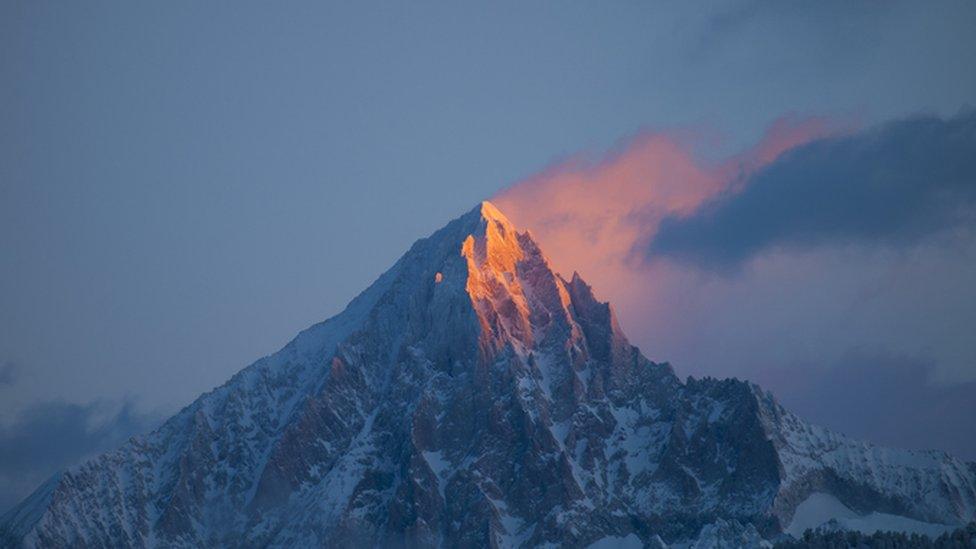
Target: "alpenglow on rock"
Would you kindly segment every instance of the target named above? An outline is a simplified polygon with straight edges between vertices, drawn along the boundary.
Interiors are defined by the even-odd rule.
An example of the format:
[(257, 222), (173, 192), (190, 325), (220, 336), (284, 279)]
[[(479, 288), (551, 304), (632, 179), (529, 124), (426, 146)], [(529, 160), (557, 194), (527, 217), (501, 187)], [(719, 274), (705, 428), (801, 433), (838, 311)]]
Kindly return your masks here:
[(763, 543), (785, 532), (812, 495), (828, 496), (858, 516), (877, 514), (948, 527), (971, 521), (976, 513), (976, 466), (941, 453), (882, 449), (806, 424), (756, 386), (739, 380), (679, 380), (669, 365), (651, 362), (626, 340), (612, 311), (577, 274), (568, 280), (555, 273), (531, 236), (516, 229), (487, 201), (414, 246), (340, 314), (301, 333), (283, 349), (254, 363), (171, 418), (158, 430), (54, 477), (1, 520), (6, 543), (25, 546), (440, 547), (588, 546), (690, 544), (702, 536)]

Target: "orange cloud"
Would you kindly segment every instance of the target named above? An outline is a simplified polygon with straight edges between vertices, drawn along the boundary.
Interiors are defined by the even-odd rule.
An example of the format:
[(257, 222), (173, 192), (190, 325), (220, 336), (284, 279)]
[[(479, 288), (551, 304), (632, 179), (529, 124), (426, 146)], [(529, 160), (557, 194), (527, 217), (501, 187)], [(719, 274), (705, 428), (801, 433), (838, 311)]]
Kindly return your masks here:
[(676, 287), (667, 281), (689, 274), (668, 265), (650, 266), (643, 253), (663, 218), (670, 215), (688, 215), (710, 198), (725, 192), (735, 192), (748, 175), (774, 160), (786, 150), (828, 133), (828, 122), (822, 119), (801, 119), (787, 117), (776, 121), (754, 147), (724, 160), (708, 162), (696, 156), (683, 133), (642, 133), (629, 140), (623, 147), (595, 161), (581, 154), (561, 162), (500, 192), (491, 199), (519, 228), (528, 228), (546, 252), (557, 271), (567, 275), (576, 270), (602, 293), (602, 298), (621, 305), (623, 317), (634, 316), (633, 308), (643, 309), (642, 319), (646, 319), (647, 309), (662, 306), (675, 296), (661, 295)]

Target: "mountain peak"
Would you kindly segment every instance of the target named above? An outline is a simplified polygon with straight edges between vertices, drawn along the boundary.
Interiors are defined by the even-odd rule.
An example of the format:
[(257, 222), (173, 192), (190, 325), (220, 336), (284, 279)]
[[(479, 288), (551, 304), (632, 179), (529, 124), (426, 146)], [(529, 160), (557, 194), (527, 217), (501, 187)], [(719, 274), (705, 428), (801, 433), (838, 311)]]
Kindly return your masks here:
[(488, 201), (483, 201), (469, 215), (477, 214), (480, 226), (474, 229), (465, 241), (462, 247), (462, 254), (468, 256), (470, 251), (476, 253), (478, 266), (487, 266), (499, 271), (508, 272), (514, 272), (515, 263), (525, 255), (517, 230), (505, 216)]
[(941, 454), (881, 450), (806, 424), (742, 381), (679, 381), (668, 364), (654, 364), (627, 342), (608, 303), (600, 302), (576, 272), (569, 282), (556, 274), (528, 232), (519, 232), (491, 202), (483, 203), (419, 242), (338, 315), (306, 330), (282, 350), (256, 362), (199, 399), (150, 434), (60, 474), (0, 520), (0, 545), (47, 546), (329, 546), (485, 547), (584, 546), (607, 539), (689, 544), (698, 537), (775, 535), (787, 529), (808, 498), (821, 491), (853, 509), (901, 513), (908, 518), (956, 525), (976, 516), (976, 468)]
[(511, 223), (505, 215), (490, 201), (484, 200), (477, 206), (476, 210), (480, 211), (481, 216), (485, 219), (494, 221), (511, 226)]
[(514, 234), (517, 232), (515, 227), (509, 219), (492, 203), (486, 200), (481, 202), (475, 207), (459, 218), (459, 221), (467, 232), (480, 236), (486, 233), (488, 227), (495, 226), (499, 228), (502, 233), (509, 233)]

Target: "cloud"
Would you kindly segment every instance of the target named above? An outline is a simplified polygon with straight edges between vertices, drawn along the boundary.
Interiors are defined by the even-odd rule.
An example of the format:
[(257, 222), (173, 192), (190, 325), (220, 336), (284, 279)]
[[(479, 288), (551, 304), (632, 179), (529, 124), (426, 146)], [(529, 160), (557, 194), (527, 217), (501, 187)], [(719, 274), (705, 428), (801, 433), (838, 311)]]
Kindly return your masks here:
[[(877, 442), (944, 449), (974, 455), (958, 430), (928, 422), (969, 421), (961, 397), (976, 379), (976, 352), (969, 329), (976, 321), (976, 230), (965, 227), (944, 238), (942, 233), (967, 221), (966, 182), (945, 177), (967, 161), (959, 151), (971, 140), (972, 115), (952, 119), (912, 118), (863, 132), (841, 127), (832, 121), (786, 118), (770, 127), (759, 144), (730, 158), (708, 161), (696, 153), (710, 144), (687, 132), (643, 132), (603, 157), (576, 155), (508, 188), (493, 199), (517, 226), (529, 228), (560, 273), (579, 271), (604, 299), (614, 304), (625, 332), (653, 360), (670, 361), (681, 375), (737, 376), (761, 383), (810, 420)], [(818, 240), (767, 241), (747, 261), (690, 257), (691, 250), (648, 258), (647, 252), (669, 225), (696, 220), (729, 201), (755, 193), (754, 185), (772, 185), (772, 174), (790, 175), (776, 181), (785, 188), (808, 179), (800, 166), (810, 166), (828, 174), (833, 154), (838, 156), (834, 173), (854, 174), (861, 159), (892, 163), (896, 183), (879, 204), (864, 204), (865, 181), (848, 190), (835, 179), (816, 187), (841, 202), (828, 211), (855, 211), (872, 217), (871, 231), (851, 222), (816, 232)], [(878, 426), (885, 414), (900, 418), (897, 398), (871, 395), (900, 395), (917, 386), (917, 423), (906, 422), (905, 438), (899, 438), (897, 429)], [(789, 227), (791, 217), (772, 207), (755, 209), (750, 217), (722, 228), (740, 238), (750, 224), (774, 225), (767, 216)], [(796, 216), (810, 215), (822, 226), (822, 218), (802, 210), (813, 199), (769, 191), (764, 200), (779, 201)], [(858, 393), (873, 413), (856, 417)], [(912, 182), (926, 181), (923, 191), (912, 190)], [(957, 195), (954, 209), (943, 195)], [(879, 179), (882, 171), (860, 170)], [(895, 143), (908, 149), (896, 156)], [(831, 399), (848, 399), (841, 408)]]
[(126, 401), (118, 407), (102, 401), (85, 404), (50, 401), (38, 403), (24, 410), (8, 425), (0, 427), (0, 514), (19, 502), (45, 480), (57, 471), (80, 462), (99, 453), (116, 448), (131, 436), (149, 431), (160, 422), (158, 415), (140, 413), (132, 402)]
[(795, 148), (746, 178), (741, 187), (715, 195), (693, 213), (676, 212), (663, 219), (648, 249), (651, 258), (664, 256), (717, 269), (735, 267), (762, 252), (775, 248), (804, 249), (827, 244), (865, 242), (893, 245), (913, 244), (933, 234), (973, 222), (976, 203), (976, 112), (968, 112), (947, 120), (931, 117), (918, 117), (892, 122), (875, 129), (841, 137), (823, 138)]
[(676, 215), (689, 215), (708, 199), (729, 188), (734, 188), (746, 176), (774, 159), (785, 150), (830, 132), (832, 125), (827, 119), (786, 116), (776, 121), (767, 130), (763, 139), (750, 149), (724, 160), (706, 161), (694, 152), (703, 147), (703, 138), (691, 131), (641, 132), (601, 158), (580, 154), (571, 157), (498, 193), (492, 199), (518, 226), (529, 227), (544, 243), (550, 258), (560, 271), (587, 268), (585, 274), (611, 285), (622, 264), (643, 260), (634, 250), (649, 243), (661, 219)]
[(933, 381), (934, 365), (930, 359), (899, 356), (863, 354), (854, 352), (827, 368), (812, 365), (787, 372), (770, 381), (777, 386), (780, 401), (809, 420), (858, 438), (869, 439), (889, 446), (920, 449), (940, 448), (964, 459), (976, 460), (976, 423), (962, 419), (976, 417), (976, 382), (941, 384)]

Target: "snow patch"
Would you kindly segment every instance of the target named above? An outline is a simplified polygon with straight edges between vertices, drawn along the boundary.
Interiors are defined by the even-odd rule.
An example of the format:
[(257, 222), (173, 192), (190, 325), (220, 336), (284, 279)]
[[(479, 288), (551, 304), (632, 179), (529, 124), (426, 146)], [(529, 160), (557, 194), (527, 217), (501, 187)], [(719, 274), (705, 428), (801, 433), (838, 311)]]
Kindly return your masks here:
[(814, 529), (827, 523), (845, 530), (852, 530), (867, 534), (871, 534), (877, 531), (893, 531), (922, 534), (934, 538), (945, 532), (953, 530), (956, 526), (921, 521), (902, 516), (875, 512), (865, 515), (860, 515), (849, 508), (832, 495), (824, 493), (813, 493), (797, 507), (791, 522), (785, 532), (799, 539), (806, 529)]
[(422, 454), (433, 472), (438, 479), (438, 486), (439, 492), (442, 498), (444, 497), (447, 480), (445, 473), (449, 468), (450, 464), (444, 457), (441, 451), (432, 452), (426, 451)]

